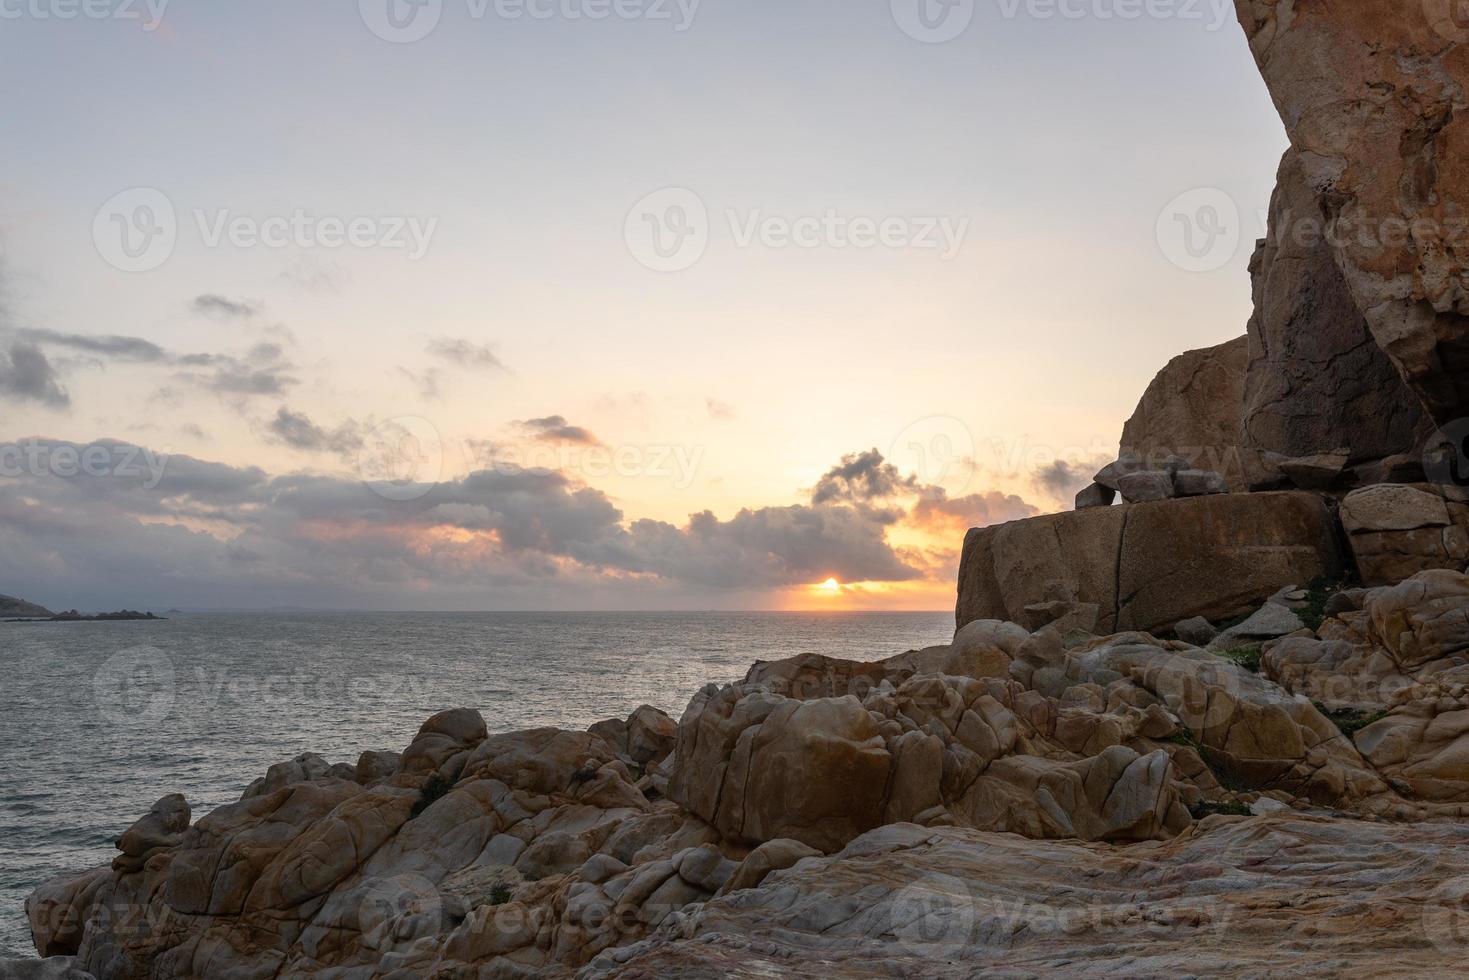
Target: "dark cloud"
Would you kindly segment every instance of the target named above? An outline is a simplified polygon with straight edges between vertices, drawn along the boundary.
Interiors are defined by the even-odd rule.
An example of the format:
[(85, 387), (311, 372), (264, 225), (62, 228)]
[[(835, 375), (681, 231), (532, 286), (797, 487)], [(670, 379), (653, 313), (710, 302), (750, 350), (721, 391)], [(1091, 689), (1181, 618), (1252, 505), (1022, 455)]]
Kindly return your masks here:
[(1070, 504), (1078, 492), (1092, 483), (1096, 473), (1111, 460), (1099, 459), (1059, 459), (1047, 466), (1038, 469), (1034, 476), (1034, 484), (1043, 494), (1059, 502)]
[(907, 519), (909, 523), (942, 537), (946, 535), (959, 540), (969, 528), (989, 526), (1039, 515), (1040, 510), (1020, 497), (994, 491), (971, 494), (951, 499), (943, 487), (929, 486), (922, 489)]
[(178, 357), (178, 363), (186, 367), (198, 367), (206, 370), (180, 372), (180, 378), (219, 395), (242, 399), (258, 396), (280, 396), (298, 384), (299, 380), (292, 373), (294, 366), (285, 357), (281, 345), (273, 343), (258, 343), (242, 357), (220, 354), (195, 354)]
[(488, 345), (482, 345), (460, 338), (441, 337), (430, 341), (426, 349), (428, 354), (463, 368), (480, 369), (506, 370), (506, 366)]
[(22, 342), (13, 342), (8, 352), (0, 349), (0, 399), (35, 402), (53, 408), (64, 408), (70, 406), (70, 398), (66, 390), (60, 385), (54, 368), (41, 350), (36, 346)]
[(193, 300), (192, 307), (195, 312), (214, 317), (227, 318), (247, 319), (255, 317), (259, 311), (258, 307), (250, 302), (232, 300), (217, 294), (203, 294)]
[(812, 492), (811, 499), (813, 505), (842, 502), (863, 504), (891, 499), (901, 494), (917, 492), (918, 482), (911, 476), (905, 478), (895, 466), (886, 462), (877, 448), (866, 452), (844, 456), (841, 462), (821, 477)]
[(298, 450), (314, 452), (329, 452), (344, 456), (349, 456), (361, 450), (364, 442), (361, 428), (358, 423), (349, 419), (333, 430), (328, 431), (314, 422), (306, 415), (283, 406), (278, 409), (276, 416), (267, 425), (267, 429), (275, 440)]
[(24, 329), (16, 332), (20, 338), (33, 344), (54, 346), (86, 353), (116, 361), (148, 363), (164, 362), (170, 359), (168, 352), (158, 345), (144, 339), (135, 337), (110, 335), (80, 335), (40, 329)]
[[(502, 605), (499, 595), (524, 596), (510, 603), (546, 602), (550, 596), (584, 604), (591, 588), (636, 587), (644, 597), (671, 590), (760, 591), (836, 576), (845, 581), (900, 581), (921, 578), (923, 571), (888, 545), (883, 524), (858, 507), (805, 505), (745, 509), (727, 521), (705, 511), (683, 526), (643, 519), (626, 525), (622, 513), (604, 493), (550, 470), (481, 471), (433, 486), (412, 500), (385, 499), (356, 478), (304, 474), (269, 477), (256, 468), (241, 469), (185, 456), (154, 456), (138, 461), (137, 472), (64, 479), (42, 468), (0, 479), (0, 550), (42, 556), (49, 596), (66, 589), (74, 605), (89, 596), (116, 596), (119, 581), (129, 583), (129, 596), (149, 595), (174, 604), (257, 606), (283, 601), (299, 604), (424, 608), (452, 600), (473, 607)], [(275, 426), (282, 441), (331, 448), (332, 435), (302, 414), (282, 410)], [(118, 454), (135, 448), (108, 442)]]
[(592, 433), (583, 427), (570, 425), (562, 415), (552, 415), (545, 417), (515, 422), (516, 426), (532, 437), (541, 441), (567, 443), (583, 445), (601, 445), (600, 440)]

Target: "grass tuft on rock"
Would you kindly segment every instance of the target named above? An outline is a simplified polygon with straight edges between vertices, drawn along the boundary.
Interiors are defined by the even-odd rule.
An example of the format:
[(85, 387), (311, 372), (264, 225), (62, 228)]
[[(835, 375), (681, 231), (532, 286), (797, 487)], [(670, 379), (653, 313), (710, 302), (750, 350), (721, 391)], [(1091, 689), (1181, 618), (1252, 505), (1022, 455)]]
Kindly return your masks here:
[(1208, 816), (1217, 815), (1248, 816), (1252, 814), (1247, 806), (1236, 802), (1222, 802), (1202, 801), (1192, 805), (1188, 809), (1193, 819), (1200, 820)]
[(1258, 674), (1261, 669), (1261, 652), (1262, 648), (1260, 644), (1242, 644), (1217, 652), (1216, 655), (1246, 670)]
[(433, 773), (425, 783), (420, 792), (420, 797), (415, 803), (410, 814), (410, 819), (416, 818), (429, 808), (432, 804), (447, 794), (453, 787), (453, 783), (438, 773)]
[(1352, 739), (1356, 733), (1388, 716), (1388, 711), (1367, 712), (1355, 709), (1329, 709), (1319, 701), (1311, 702), (1320, 713), (1330, 720), (1348, 739)]

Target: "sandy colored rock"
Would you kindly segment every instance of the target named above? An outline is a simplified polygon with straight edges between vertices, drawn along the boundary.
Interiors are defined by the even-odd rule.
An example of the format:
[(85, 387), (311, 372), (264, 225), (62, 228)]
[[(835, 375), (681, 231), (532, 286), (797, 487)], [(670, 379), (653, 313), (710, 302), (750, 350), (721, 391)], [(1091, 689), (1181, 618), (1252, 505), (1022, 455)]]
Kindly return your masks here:
[(1466, 237), (1464, 193), (1469, 186), (1469, 124), (1462, 110), (1469, 76), (1468, 34), (1456, 19), (1456, 6), (1443, 0), (1405, 4), (1389, 0), (1368, 0), (1342, 5), (1276, 3), (1272, 0), (1239, 0), (1236, 10), (1299, 161), (1302, 180), (1315, 194), (1329, 229), (1335, 261), (1377, 344), (1437, 422), (1446, 424), (1469, 414), (1469, 241)]
[(1216, 621), (1249, 612), (1284, 586), (1336, 576), (1341, 562), (1331, 512), (1319, 495), (1296, 492), (1277, 493), (1216, 495), (1079, 511), (969, 531), (961, 560), (957, 616), (959, 626), (981, 619), (1008, 620), (1039, 628), (1026, 607), (1053, 602), (1098, 605), (1097, 631), (1104, 634), (1121, 629), (1163, 630), (1196, 615)]
[[(1244, 475), (1238, 452), (1239, 427), (1248, 351), (1247, 339), (1242, 337), (1224, 344), (1181, 354), (1167, 364), (1148, 387), (1122, 433), (1119, 459), (1137, 461), (1137, 470), (1162, 469), (1168, 457), (1180, 457), (1189, 469), (1220, 472), (1230, 488), (1244, 489)], [(1131, 496), (1131, 500), (1160, 499), (1164, 496)]]
[[(1420, 400), (1405, 385), (1385, 353), (1372, 338), (1368, 323), (1357, 307), (1325, 236), (1325, 216), (1301, 166), (1301, 154), (1292, 148), (1283, 158), (1271, 203), (1268, 236), (1260, 242), (1251, 263), (1255, 311), (1249, 323), (1249, 360), (1245, 378), (1241, 436), (1253, 483), (1268, 483), (1270, 478), (1253, 459), (1269, 452), (1287, 458), (1309, 457), (1349, 447), (1347, 463), (1359, 466), (1417, 450), (1428, 428)], [(1302, 464), (1292, 464), (1296, 474), (1305, 475)]]

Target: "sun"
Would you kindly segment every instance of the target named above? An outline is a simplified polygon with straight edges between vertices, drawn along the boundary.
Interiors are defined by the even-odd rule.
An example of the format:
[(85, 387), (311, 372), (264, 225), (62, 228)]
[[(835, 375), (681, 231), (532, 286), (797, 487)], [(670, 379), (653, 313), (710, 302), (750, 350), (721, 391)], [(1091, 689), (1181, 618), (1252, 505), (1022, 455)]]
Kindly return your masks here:
[(826, 580), (815, 587), (819, 592), (831, 595), (839, 594), (842, 590), (842, 584), (834, 577)]

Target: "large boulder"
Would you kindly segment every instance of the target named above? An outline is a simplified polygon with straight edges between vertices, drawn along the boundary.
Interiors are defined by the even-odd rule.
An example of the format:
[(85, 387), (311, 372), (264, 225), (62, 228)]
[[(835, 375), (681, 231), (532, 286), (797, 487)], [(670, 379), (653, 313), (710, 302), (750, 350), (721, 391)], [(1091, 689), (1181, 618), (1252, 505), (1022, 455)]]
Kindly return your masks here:
[(1332, 515), (1323, 498), (1302, 491), (1208, 496), (1084, 510), (972, 530), (967, 535), (959, 573), (958, 626), (982, 619), (1008, 620), (1039, 629), (1027, 607), (1046, 602), (1094, 603), (1099, 606), (1099, 632), (1163, 629), (1194, 615), (1216, 620), (1251, 611), (1281, 588), (1336, 574), (1341, 564)]
[(1342, 501), (1340, 514), (1363, 584), (1370, 586), (1394, 584), (1428, 569), (1462, 570), (1469, 561), (1469, 504), (1448, 496), (1460, 497), (1464, 494), (1443, 487), (1379, 484), (1352, 492)]
[(1385, 353), (1373, 341), (1367, 321), (1359, 311), (1324, 234), (1325, 219), (1317, 195), (1306, 180), (1299, 151), (1292, 149), (1283, 158), (1271, 204), (1268, 237), (1260, 242), (1251, 263), (1255, 309), (1248, 326), (1248, 367), (1244, 374), (1243, 411), (1238, 424), (1251, 484), (1268, 485), (1281, 475), (1279, 462), (1347, 451), (1346, 465), (1372, 465), (1395, 455), (1414, 454), (1428, 433), (1421, 402), (1405, 385)]
[(1186, 352), (1170, 360), (1149, 385), (1123, 431), (1119, 459), (1130, 462), (1145, 471), (1158, 471), (1171, 458), (1187, 461), (1191, 470), (1220, 472), (1231, 489), (1245, 490), (1245, 474), (1239, 454), (1239, 422), (1244, 390), (1249, 340), (1242, 337), (1218, 346)]
[(1338, 267), (1376, 342), (1437, 423), (1446, 424), (1469, 415), (1469, 243), (1465, 209), (1469, 178), (1469, 114), (1463, 112), (1469, 77), (1469, 36), (1457, 4), (1449, 1), (1356, 0), (1350, 3), (1287, 3), (1276, 0), (1236, 0), (1237, 11), (1255, 57), (1299, 160), (1302, 178), (1320, 204)]

